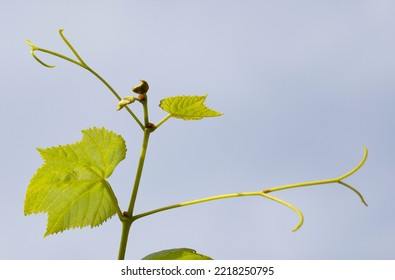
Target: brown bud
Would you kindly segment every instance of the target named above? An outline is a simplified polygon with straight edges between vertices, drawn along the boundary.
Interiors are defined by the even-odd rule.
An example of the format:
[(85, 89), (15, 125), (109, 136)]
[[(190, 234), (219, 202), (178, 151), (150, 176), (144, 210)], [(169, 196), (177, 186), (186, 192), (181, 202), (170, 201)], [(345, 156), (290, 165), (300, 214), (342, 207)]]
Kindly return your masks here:
[(146, 94), (148, 92), (149, 88), (149, 86), (147, 82), (143, 80), (139, 80), (141, 81), (140, 85), (136, 86), (132, 88), (132, 91), (139, 94)]
[(137, 99), (141, 102), (143, 102), (145, 100), (145, 96), (143, 94), (139, 94), (137, 97)]
[(155, 125), (153, 123), (149, 123), (145, 126), (150, 129), (156, 128), (155, 127)]

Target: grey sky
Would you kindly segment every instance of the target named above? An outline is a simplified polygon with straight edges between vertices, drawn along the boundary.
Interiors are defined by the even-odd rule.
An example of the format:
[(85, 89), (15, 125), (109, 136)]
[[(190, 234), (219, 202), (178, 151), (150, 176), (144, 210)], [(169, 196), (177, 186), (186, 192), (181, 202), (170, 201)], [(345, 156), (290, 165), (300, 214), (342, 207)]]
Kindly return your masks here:
[(137, 204), (138, 212), (183, 201), (224, 193), (251, 191), (292, 183), (336, 177), (352, 169), (361, 159), (365, 145), (371, 153), (365, 166), (346, 181), (362, 192), (370, 206), (365, 208), (354, 193), (336, 184), (286, 191), (275, 194), (300, 208), (305, 216), (305, 225), (296, 234), (291, 231), (297, 222), (297, 215), (287, 208), (265, 199), (252, 197), (214, 202), (161, 213), (136, 222), (130, 237), (127, 258), (138, 259), (152, 252), (168, 248), (189, 247), (217, 259), (395, 259), (394, 121), (395, 113), (395, 3), (389, 0), (349, 1), (83, 1), (64, 1), (10, 1), (2, 5), (0, 48), (2, 54), (0, 103), (1, 153), (0, 168), (3, 180), (0, 189), (1, 232), (0, 237), (0, 259), (116, 259), (121, 227), (116, 217), (96, 229), (72, 230), (45, 238), (46, 215), (23, 216), (23, 199), (30, 179), (42, 162), (35, 148), (70, 143), (80, 140), (81, 130), (94, 126), (109, 128), (125, 138), (128, 148), (127, 159), (118, 166), (110, 180), (123, 210), (127, 207), (142, 134), (126, 112), (115, 112), (116, 100), (101, 83), (89, 73), (59, 59), (39, 54), (44, 61), (58, 66), (54, 69), (44, 68), (33, 59), (24, 40), (28, 39), (39, 46), (71, 55), (57, 34), (60, 28), (90, 66), (106, 78), (122, 96), (129, 95), (131, 87), (144, 78), (150, 85), (150, 116), (155, 123), (166, 115), (157, 105), (164, 97), (183, 94), (209, 94), (205, 104), (225, 114), (221, 117), (194, 122), (172, 119), (152, 135)]

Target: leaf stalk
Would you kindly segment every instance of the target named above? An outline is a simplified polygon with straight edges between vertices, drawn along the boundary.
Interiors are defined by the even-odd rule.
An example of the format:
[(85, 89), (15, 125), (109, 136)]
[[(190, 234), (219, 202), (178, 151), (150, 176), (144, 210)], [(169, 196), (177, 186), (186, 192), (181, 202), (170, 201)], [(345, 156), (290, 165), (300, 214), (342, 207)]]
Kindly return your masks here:
[(155, 128), (158, 128), (159, 127), (172, 117), (172, 116), (173, 115), (169, 114), (166, 116), (156, 124), (155, 123)]

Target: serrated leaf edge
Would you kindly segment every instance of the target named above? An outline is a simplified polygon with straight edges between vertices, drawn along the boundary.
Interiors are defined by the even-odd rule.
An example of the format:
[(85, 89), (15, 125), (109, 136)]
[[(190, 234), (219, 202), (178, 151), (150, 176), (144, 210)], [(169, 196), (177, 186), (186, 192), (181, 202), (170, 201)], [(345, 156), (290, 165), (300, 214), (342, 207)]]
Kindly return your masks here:
[[(185, 120), (200, 120), (207, 117), (217, 117), (223, 115), (223, 113), (218, 112), (210, 108), (205, 104), (204, 103), (208, 95), (209, 94), (206, 94), (201, 96), (199, 95), (185, 95), (173, 96), (165, 98), (161, 100), (159, 106), (165, 111), (171, 115), (171, 117), (177, 118)], [(194, 104), (198, 103), (199, 104), (204, 108), (201, 109), (203, 109), (210, 112), (214, 114), (215, 115), (199, 116), (184, 116), (177, 114), (172, 113), (167, 110), (163, 107), (165, 101), (169, 101), (172, 99), (176, 99), (178, 98), (182, 98), (180, 99), (187, 98), (197, 98), (201, 99), (190, 105), (191, 107), (195, 105)], [(184, 111), (186, 109), (190, 106), (183, 108)]]
[[(73, 143), (69, 144), (53, 146), (46, 148), (37, 148), (38, 151), (44, 163), (37, 169), (35, 173), (30, 180), (28, 186), (30, 186), (32, 182), (39, 172), (42, 171), (43, 166), (49, 162), (43, 155), (42, 152), (46, 150), (57, 148), (61, 148), (78, 144), (84, 141), (84, 137), (89, 135), (85, 133), (96, 129), (101, 131), (105, 131), (113, 136), (117, 136), (121, 138), (124, 144), (125, 152), (122, 158), (118, 161), (117, 165), (123, 160), (125, 159), (127, 150), (126, 144), (122, 136), (114, 132), (103, 127), (99, 128), (94, 126), (90, 128), (82, 130), (81, 131), (83, 135), (82, 139)], [(49, 211), (42, 209), (38, 211), (36, 209), (31, 209), (27, 210), (24, 202), (24, 214), (25, 216), (33, 214), (46, 213), (47, 215), (47, 224), (46, 231), (44, 237), (49, 235), (61, 233), (67, 230), (78, 228), (82, 228), (89, 227), (93, 228), (101, 225), (113, 217), (117, 213), (115, 211), (109, 215), (103, 220), (99, 223), (94, 225), (90, 224), (83, 225), (79, 226), (78, 225), (65, 228), (61, 230), (52, 231), (54, 232), (49, 231)], [(104, 174), (104, 177), (94, 172), (99, 178), (103, 178), (100, 180), (106, 181), (105, 179), (111, 176), (115, 168), (108, 174)], [(26, 190), (25, 198), (26, 202), (28, 192)], [(108, 192), (106, 188), (104, 191)], [(99, 212), (97, 210), (96, 216)]]

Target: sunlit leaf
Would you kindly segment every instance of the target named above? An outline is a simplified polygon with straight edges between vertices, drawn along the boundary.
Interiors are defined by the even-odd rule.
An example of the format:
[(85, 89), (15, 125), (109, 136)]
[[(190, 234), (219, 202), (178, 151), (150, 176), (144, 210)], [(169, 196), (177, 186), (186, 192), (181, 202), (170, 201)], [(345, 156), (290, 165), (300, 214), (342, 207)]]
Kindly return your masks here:
[(214, 117), (221, 116), (222, 114), (207, 107), (204, 103), (207, 95), (202, 96), (183, 96), (169, 97), (164, 99), (160, 101), (160, 106), (163, 110), (167, 112), (173, 117), (182, 119), (187, 120), (199, 120), (206, 117)]
[(82, 131), (83, 135), (82, 140), (73, 144), (42, 149), (38, 149), (44, 162), (30, 181), (25, 198), (24, 211), (25, 215), (43, 212), (48, 213), (47, 230), (45, 236), (72, 228), (89, 226), (94, 227), (101, 224), (117, 212), (118, 206), (109, 184), (105, 179), (109, 177), (119, 162), (125, 158), (126, 146), (122, 137), (103, 128), (92, 128)]
[(209, 257), (198, 253), (195, 250), (187, 248), (178, 248), (174, 249), (170, 249), (157, 252), (150, 254), (143, 258), (143, 260), (211, 260), (213, 259)]

